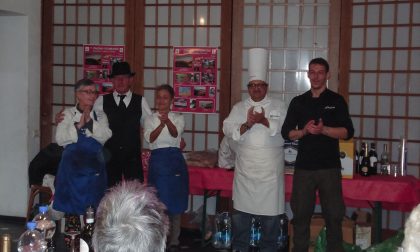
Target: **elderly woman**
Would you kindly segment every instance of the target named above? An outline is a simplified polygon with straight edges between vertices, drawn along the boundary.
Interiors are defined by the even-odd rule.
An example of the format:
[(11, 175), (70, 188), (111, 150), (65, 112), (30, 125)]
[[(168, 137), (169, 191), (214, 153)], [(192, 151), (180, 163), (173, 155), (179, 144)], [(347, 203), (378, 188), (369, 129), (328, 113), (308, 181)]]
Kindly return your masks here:
[(105, 167), (105, 161), (103, 153), (103, 145), (107, 139), (111, 138), (112, 133), (108, 126), (108, 121), (106, 115), (101, 111), (94, 111), (92, 108), (98, 94), (95, 83), (88, 79), (81, 79), (75, 85), (75, 90), (77, 103), (75, 107), (68, 108), (63, 111), (64, 119), (57, 125), (56, 134), (56, 140), (57, 144), (64, 147), (61, 161), (58, 170), (56, 178), (56, 191), (54, 197), (53, 208), (69, 215), (77, 216), (83, 214), (88, 206), (97, 207), (107, 188), (107, 179)]

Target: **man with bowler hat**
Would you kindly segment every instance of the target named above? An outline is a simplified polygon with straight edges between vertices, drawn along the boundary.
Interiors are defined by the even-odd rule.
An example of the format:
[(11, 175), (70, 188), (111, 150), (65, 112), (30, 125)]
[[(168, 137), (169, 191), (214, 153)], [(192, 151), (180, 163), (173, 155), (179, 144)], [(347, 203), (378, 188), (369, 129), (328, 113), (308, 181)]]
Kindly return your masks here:
[(130, 89), (133, 83), (135, 73), (131, 72), (130, 65), (126, 62), (117, 62), (113, 64), (110, 76), (114, 89), (113, 93), (108, 94), (98, 97), (94, 105), (95, 109), (102, 110), (106, 113), (109, 121), (109, 126), (113, 133), (111, 138), (105, 144), (105, 148), (110, 152), (110, 159), (107, 163), (108, 181), (108, 186), (111, 187), (121, 181), (123, 176), (126, 179), (138, 179), (143, 182), (143, 173), (141, 159), (141, 126), (145, 117), (151, 114), (151, 110), (145, 98), (140, 95), (133, 93)]
[[(98, 97), (94, 105), (94, 111), (104, 111), (108, 117), (109, 127), (112, 131), (112, 136), (105, 144), (105, 148), (109, 156), (107, 162), (108, 187), (112, 187), (123, 179), (137, 179), (143, 182), (144, 180), (141, 159), (141, 127), (146, 116), (151, 115), (151, 110), (145, 98), (140, 95), (134, 94), (130, 89), (133, 83), (135, 73), (131, 72), (130, 65), (126, 62), (115, 62), (112, 67), (112, 71), (110, 75), (114, 90), (113, 93), (108, 94)], [(56, 116), (55, 120), (57, 124), (64, 119), (63, 113), (59, 112)]]

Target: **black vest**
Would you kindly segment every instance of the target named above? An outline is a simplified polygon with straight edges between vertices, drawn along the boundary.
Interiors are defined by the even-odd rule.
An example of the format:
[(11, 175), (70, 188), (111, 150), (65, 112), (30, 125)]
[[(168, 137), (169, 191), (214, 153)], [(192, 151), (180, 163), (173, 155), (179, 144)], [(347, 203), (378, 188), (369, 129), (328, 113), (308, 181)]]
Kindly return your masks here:
[(120, 109), (117, 104), (116, 104), (112, 93), (103, 96), (103, 108), (109, 120), (109, 126), (112, 131), (112, 137), (105, 143), (105, 147), (113, 153), (119, 152), (128, 158), (138, 156), (141, 152), (140, 129), (141, 126), (140, 121), (142, 114), (142, 96), (133, 93), (130, 103), (126, 109)]

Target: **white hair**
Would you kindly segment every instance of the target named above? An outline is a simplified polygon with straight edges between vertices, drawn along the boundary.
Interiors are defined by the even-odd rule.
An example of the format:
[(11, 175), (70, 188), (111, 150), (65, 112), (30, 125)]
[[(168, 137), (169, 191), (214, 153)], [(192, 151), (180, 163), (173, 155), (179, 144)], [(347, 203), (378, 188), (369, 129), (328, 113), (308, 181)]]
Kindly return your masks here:
[(158, 199), (153, 188), (144, 186), (139, 181), (128, 181), (120, 184), (114, 187), (104, 196), (99, 205), (97, 212), (95, 227), (92, 241), (95, 252), (165, 252), (166, 237), (168, 230), (168, 218), (165, 212), (165, 206)]
[(404, 240), (402, 244), (403, 249), (404, 247), (404, 252), (419, 252), (420, 250), (420, 203), (418, 206), (413, 209), (410, 215), (405, 224), (404, 236)]

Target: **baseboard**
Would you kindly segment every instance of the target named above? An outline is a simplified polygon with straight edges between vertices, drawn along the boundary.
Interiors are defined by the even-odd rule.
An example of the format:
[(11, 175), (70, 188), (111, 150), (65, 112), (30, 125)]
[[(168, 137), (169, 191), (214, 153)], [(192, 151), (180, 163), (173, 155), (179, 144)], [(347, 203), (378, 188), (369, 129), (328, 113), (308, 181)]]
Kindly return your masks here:
[(0, 221), (3, 222), (7, 222), (20, 224), (25, 225), (26, 219), (25, 217), (8, 216), (0, 215)]

